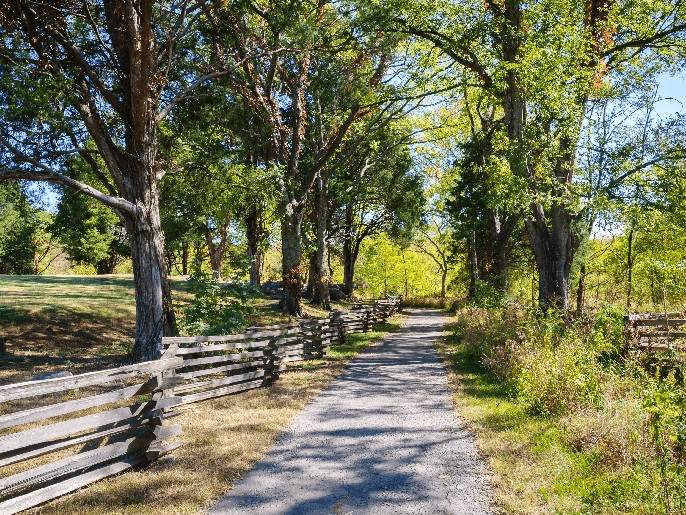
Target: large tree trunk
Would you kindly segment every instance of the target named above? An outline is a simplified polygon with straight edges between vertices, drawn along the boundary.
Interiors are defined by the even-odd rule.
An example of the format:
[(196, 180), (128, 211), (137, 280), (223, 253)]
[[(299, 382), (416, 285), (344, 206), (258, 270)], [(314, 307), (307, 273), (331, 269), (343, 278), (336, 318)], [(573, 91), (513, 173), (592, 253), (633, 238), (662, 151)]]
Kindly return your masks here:
[(348, 295), (352, 294), (354, 285), (354, 272), (355, 260), (353, 256), (354, 245), (353, 222), (353, 212), (351, 202), (346, 206), (345, 225), (344, 231), (343, 252), (344, 278), (343, 287), (344, 285), (344, 292)]
[(326, 310), (331, 310), (330, 300), (329, 285), (326, 268), (327, 262), (327, 248), (326, 244), (327, 234), (327, 220), (328, 216), (327, 193), (328, 180), (326, 170), (322, 170), (317, 179), (317, 203), (315, 212), (316, 218), (316, 249), (314, 257), (314, 266), (311, 270), (315, 273), (312, 278), (313, 288), (313, 302), (319, 305)]
[(127, 219), (127, 231), (129, 235), (133, 268), (136, 305), (136, 323), (134, 344), (130, 356), (136, 361), (145, 361), (159, 359), (162, 348), (161, 340), (163, 336), (174, 336), (176, 331), (175, 315), (172, 308), (171, 289), (167, 278), (164, 255), (164, 238), (160, 222), (157, 184), (153, 183), (144, 188), (139, 197), (138, 204), (139, 208), (137, 217)]
[(541, 206), (534, 206), (536, 218), (525, 221), (536, 262), (539, 276), (539, 303), (543, 309), (553, 306), (566, 310), (570, 308), (570, 275), (573, 258), (578, 242), (571, 228), (572, 215), (565, 206), (554, 206), (551, 210), (551, 230), (547, 226)]
[(302, 215), (302, 210), (291, 210), (287, 209), (281, 224), (282, 248), (282, 264), (284, 293), (281, 302), (281, 308), (284, 314), (295, 316), (300, 316), (302, 312), (300, 303), (302, 294), (303, 282), (301, 267)]
[(491, 285), (504, 293), (507, 293), (509, 282), (509, 246), (510, 240), (519, 220), (519, 215), (510, 215), (501, 221), (500, 215), (497, 210), (493, 209), (489, 212), (490, 224), (490, 247), (488, 250), (488, 258), (487, 269), (482, 270), (482, 276)]
[(188, 262), (189, 246), (188, 242), (183, 242), (182, 245), (182, 272), (183, 276), (188, 275)]
[(260, 238), (260, 214), (256, 204), (253, 204), (248, 211), (248, 213), (245, 217), (247, 245), (247, 255), (250, 265), (249, 274), (250, 272), (250, 284), (253, 286), (261, 286), (262, 253), (259, 248)]
[(209, 229), (205, 228), (205, 238), (210, 260), (211, 266), (213, 273), (213, 279), (220, 281), (222, 280), (222, 270), (227, 241), (226, 240), (226, 227), (221, 228), (222, 233), (220, 237), (219, 242), (215, 242), (213, 234)]
[(470, 240), (468, 244), (468, 258), (470, 270), (470, 283), (468, 292), (468, 296), (471, 300), (476, 298), (476, 293), (477, 283), (479, 279), (479, 271), (478, 258), (476, 248), (476, 232), (472, 229)]

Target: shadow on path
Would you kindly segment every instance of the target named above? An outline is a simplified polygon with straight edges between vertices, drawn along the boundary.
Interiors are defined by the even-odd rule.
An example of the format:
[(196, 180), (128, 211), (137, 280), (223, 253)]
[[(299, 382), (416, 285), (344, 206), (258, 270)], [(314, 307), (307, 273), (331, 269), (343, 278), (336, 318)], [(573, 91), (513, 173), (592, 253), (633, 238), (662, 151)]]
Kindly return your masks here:
[(273, 449), (210, 510), (209, 514), (393, 514), (488, 513), (488, 490), (480, 471), (483, 465), (470, 436), (459, 425), (452, 412), (443, 364), (432, 347), (443, 330), (443, 315), (436, 311), (415, 310), (401, 329), (357, 357), (337, 380), (301, 412)]

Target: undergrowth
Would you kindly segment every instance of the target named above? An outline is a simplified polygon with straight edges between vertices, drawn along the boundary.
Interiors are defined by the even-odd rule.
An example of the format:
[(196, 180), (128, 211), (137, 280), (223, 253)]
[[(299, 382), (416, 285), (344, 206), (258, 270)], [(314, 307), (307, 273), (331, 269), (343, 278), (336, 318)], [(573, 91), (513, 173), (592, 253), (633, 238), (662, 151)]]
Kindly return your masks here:
[(510, 513), (686, 513), (686, 391), (671, 372), (664, 374), (645, 366), (645, 358), (626, 350), (622, 310), (608, 306), (594, 316), (572, 324), (562, 324), (559, 314), (544, 315), (514, 307), (495, 309), (464, 307), (457, 310), (445, 348), (464, 394), (464, 412), (478, 433), (495, 474), (496, 494)]

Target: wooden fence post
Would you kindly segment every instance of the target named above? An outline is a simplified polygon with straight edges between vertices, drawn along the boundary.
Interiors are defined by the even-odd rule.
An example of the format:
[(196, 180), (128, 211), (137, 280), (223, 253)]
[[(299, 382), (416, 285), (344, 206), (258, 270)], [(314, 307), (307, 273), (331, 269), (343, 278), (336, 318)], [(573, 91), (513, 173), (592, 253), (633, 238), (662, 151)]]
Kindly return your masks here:
[(263, 358), (264, 376), (263, 385), (265, 386), (270, 385), (278, 379), (279, 373), (277, 368), (275, 365), (276, 351), (277, 349), (276, 338), (271, 338), (268, 344), (264, 349)]
[[(156, 373), (156, 386), (153, 392), (152, 399), (158, 405), (162, 405), (162, 407), (155, 409), (151, 424), (148, 430), (148, 434), (152, 439), (145, 453), (147, 461), (153, 461), (164, 455), (168, 454), (182, 445), (181, 442), (176, 441), (163, 445), (163, 440), (175, 437), (181, 433), (182, 428), (179, 424), (169, 425), (168, 420), (181, 414), (179, 411), (173, 411), (174, 407), (181, 404), (181, 397), (173, 397), (173, 389), (185, 380), (176, 373), (176, 369), (172, 368)], [(179, 348), (178, 344), (171, 344), (162, 354), (160, 360), (172, 359), (176, 357), (176, 353)]]

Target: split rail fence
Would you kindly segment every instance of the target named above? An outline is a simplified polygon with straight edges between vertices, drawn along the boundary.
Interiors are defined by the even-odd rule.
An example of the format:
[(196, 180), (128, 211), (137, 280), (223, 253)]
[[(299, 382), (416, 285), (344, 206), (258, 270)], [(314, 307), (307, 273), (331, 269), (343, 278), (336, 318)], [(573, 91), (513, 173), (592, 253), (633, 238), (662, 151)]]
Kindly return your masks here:
[(163, 338), (163, 352), (160, 360), (72, 376), (0, 386), (0, 515), (11, 515), (74, 491), (88, 484), (155, 460), (182, 445), (176, 438), (182, 431), (182, 426), (172, 423), (182, 405), (269, 385), (291, 362), (321, 358), (332, 345), (343, 343), (346, 334), (370, 331), (373, 325), (383, 321), (400, 309), (401, 298), (391, 298), (355, 306), (349, 311), (332, 311), (327, 319), (309, 319), (283, 325), (250, 328), (240, 335)]
[[(627, 340), (629, 348), (637, 349), (647, 354), (645, 365), (648, 371), (664, 379), (671, 374), (679, 384), (684, 384), (686, 372), (686, 320), (684, 313), (674, 312), (675, 313), (645, 314), (630, 314), (625, 317)], [(666, 350), (671, 353), (665, 354)]]
[(631, 345), (635, 348), (651, 353), (661, 351), (674, 350), (678, 352), (686, 352), (686, 319), (681, 312), (653, 314), (655, 313), (630, 314), (625, 317), (627, 335)]

